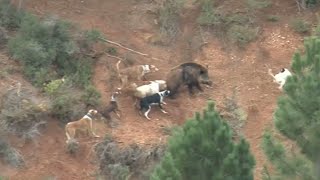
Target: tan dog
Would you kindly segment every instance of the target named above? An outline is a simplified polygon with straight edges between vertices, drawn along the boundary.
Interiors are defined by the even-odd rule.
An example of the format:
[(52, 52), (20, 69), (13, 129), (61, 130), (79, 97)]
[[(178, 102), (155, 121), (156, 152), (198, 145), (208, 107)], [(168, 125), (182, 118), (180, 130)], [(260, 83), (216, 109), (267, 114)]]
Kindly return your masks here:
[(66, 143), (68, 143), (70, 139), (76, 138), (75, 137), (77, 129), (78, 130), (86, 131), (90, 134), (95, 137), (100, 137), (94, 133), (93, 130), (92, 122), (93, 120), (93, 116), (97, 114), (98, 111), (92, 109), (88, 111), (88, 112), (84, 117), (77, 121), (67, 123), (67, 124), (65, 127), (65, 128), (67, 139)]
[(121, 62), (121, 60), (119, 60), (116, 65), (119, 78), (120, 78), (121, 86), (122, 87), (118, 89), (121, 89), (127, 86), (129, 80), (136, 80), (141, 81), (143, 78), (145, 81), (145, 74), (158, 71), (159, 69), (157, 68), (153, 65), (137, 65), (130, 67), (122, 69), (119, 68), (119, 66)]

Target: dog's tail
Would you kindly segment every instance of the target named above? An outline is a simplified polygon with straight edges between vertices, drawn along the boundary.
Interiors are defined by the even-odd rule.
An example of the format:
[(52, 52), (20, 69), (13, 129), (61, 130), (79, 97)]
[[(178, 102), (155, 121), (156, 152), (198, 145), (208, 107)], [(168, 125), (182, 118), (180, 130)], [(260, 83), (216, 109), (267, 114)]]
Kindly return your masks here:
[(119, 76), (120, 73), (120, 67), (119, 67), (122, 60), (119, 60), (116, 65), (116, 69)]

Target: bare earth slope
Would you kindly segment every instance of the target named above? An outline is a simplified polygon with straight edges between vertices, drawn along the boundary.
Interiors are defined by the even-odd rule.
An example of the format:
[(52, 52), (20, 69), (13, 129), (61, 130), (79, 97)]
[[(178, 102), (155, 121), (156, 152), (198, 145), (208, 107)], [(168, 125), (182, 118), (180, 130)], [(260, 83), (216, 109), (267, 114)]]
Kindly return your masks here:
[[(121, 118), (119, 127), (112, 130), (102, 125), (97, 129), (100, 135), (111, 133), (119, 143), (124, 145), (134, 143), (145, 145), (151, 145), (155, 143), (164, 142), (166, 138), (163, 134), (162, 128), (175, 124), (181, 124), (196, 111), (202, 110), (209, 98), (214, 99), (218, 105), (222, 104), (223, 97), (231, 95), (233, 88), (237, 88), (237, 93), (241, 106), (248, 114), (248, 119), (244, 128), (244, 133), (256, 158), (257, 163), (255, 171), (255, 179), (261, 179), (260, 172), (263, 164), (266, 160), (260, 148), (261, 138), (264, 128), (271, 124), (273, 111), (276, 105), (276, 98), (281, 94), (267, 72), (268, 67), (272, 67), (274, 71), (283, 66), (289, 68), (292, 55), (302, 44), (302, 37), (292, 31), (288, 26), (289, 12), (296, 12), (295, 2), (287, 0), (273, 0), (273, 8), (260, 13), (277, 14), (282, 17), (278, 23), (264, 22), (261, 26), (261, 33), (258, 40), (248, 46), (246, 50), (226, 49), (218, 39), (213, 36), (208, 37), (208, 44), (203, 48), (201, 53), (195, 53), (192, 58), (197, 62), (210, 64), (210, 73), (215, 85), (213, 89), (206, 88), (204, 93), (195, 97), (190, 97), (186, 91), (182, 92), (176, 100), (167, 100), (165, 108), (169, 111), (169, 115), (164, 115), (155, 108), (150, 114), (152, 122), (140, 117), (132, 105), (132, 100), (125, 96), (120, 96), (120, 106), (125, 115)], [(136, 62), (157, 64), (161, 72), (146, 76), (150, 79), (164, 79), (163, 75), (172, 67), (180, 63), (186, 51), (183, 39), (193, 34), (197, 26), (193, 23), (198, 12), (191, 3), (187, 6), (191, 13), (184, 14), (182, 25), (182, 38), (178, 40), (176, 44), (170, 47), (164, 46), (156, 46), (148, 43), (148, 38), (158, 30), (154, 22), (153, 6), (148, 1), (108, 0), (92, 0), (88, 1), (64, 0), (48, 1), (30, 0), (26, 2), (27, 8), (36, 14), (41, 16), (48, 13), (70, 20), (85, 29), (96, 29), (103, 33), (107, 38), (121, 43), (129, 47), (164, 60), (161, 61), (153, 61), (149, 59), (133, 55)], [(92, 146), (100, 139), (82, 139), (81, 152), (77, 157), (72, 157), (66, 154), (64, 145), (65, 141), (63, 129), (50, 119), (49, 128), (39, 139), (39, 143), (35, 146), (31, 144), (21, 148), (21, 152), (25, 155), (27, 163), (26, 169), (19, 171), (8, 170), (8, 175), (15, 179), (42, 179), (47, 176), (56, 177), (60, 179), (95, 179), (93, 175), (97, 167), (93, 163), (93, 159), (90, 153)], [(107, 68), (107, 63), (111, 63), (113, 67), (117, 60), (103, 55), (96, 64), (94, 78), (94, 84), (102, 94), (103, 103), (109, 102), (110, 92), (110, 85), (108, 81), (109, 72)]]

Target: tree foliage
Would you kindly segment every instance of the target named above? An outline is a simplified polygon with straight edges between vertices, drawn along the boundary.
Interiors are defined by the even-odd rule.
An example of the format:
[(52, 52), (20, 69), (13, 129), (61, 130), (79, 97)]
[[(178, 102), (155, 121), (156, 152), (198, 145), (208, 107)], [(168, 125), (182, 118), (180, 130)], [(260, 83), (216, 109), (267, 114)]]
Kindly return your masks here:
[(168, 143), (168, 149), (160, 164), (156, 167), (151, 177), (152, 180), (162, 180), (167, 179), (178, 180), (191, 179), (200, 180), (212, 179), (239, 180), (249, 180), (253, 179), (253, 175), (252, 170), (255, 164), (254, 158), (251, 154), (249, 148), (249, 144), (242, 138), (238, 144), (232, 141), (232, 132), (227, 123), (222, 120), (219, 114), (215, 111), (213, 102), (210, 102), (202, 117), (201, 118), (200, 113), (196, 113), (195, 118), (187, 121), (184, 126), (176, 130)]
[(305, 40), (305, 54), (296, 53), (293, 58), (292, 69), (295, 74), (288, 79), (284, 87), (285, 94), (278, 98), (278, 106), (274, 114), (274, 120), (276, 128), (280, 133), (294, 142), (298, 146), (299, 152), (288, 153), (281, 143), (275, 141), (270, 133), (265, 133), (263, 142), (264, 150), (270, 161), (274, 164), (277, 169), (277, 171), (274, 176), (277, 180), (278, 176), (284, 179), (319, 179), (320, 167), (320, 130), (320, 80), (320, 38), (312, 37)]

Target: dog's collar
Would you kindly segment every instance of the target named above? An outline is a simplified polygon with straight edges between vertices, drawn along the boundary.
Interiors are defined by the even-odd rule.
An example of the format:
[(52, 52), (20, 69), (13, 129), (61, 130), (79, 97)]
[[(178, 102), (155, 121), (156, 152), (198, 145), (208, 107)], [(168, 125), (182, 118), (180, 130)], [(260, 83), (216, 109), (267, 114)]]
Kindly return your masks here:
[(142, 65), (143, 71), (147, 73), (150, 72), (150, 68), (149, 65)]
[(165, 92), (159, 92), (158, 94), (162, 97), (166, 96), (165, 95)]
[(92, 115), (88, 113), (89, 114), (87, 114), (83, 117), (87, 117), (86, 116), (90, 119), (92, 119)]
[(114, 101), (115, 103), (116, 100), (114, 96), (114, 93), (111, 97), (111, 101)]

